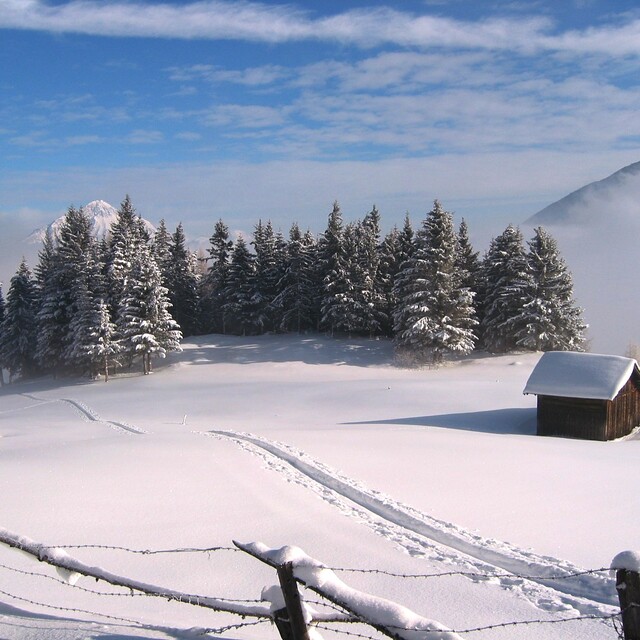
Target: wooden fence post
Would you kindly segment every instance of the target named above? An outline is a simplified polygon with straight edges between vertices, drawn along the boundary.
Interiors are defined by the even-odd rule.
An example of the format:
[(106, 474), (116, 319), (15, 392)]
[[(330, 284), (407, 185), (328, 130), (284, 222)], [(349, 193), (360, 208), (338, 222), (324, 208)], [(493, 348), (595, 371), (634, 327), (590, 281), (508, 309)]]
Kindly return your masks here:
[[(285, 603), (287, 609), (281, 609), (275, 612), (274, 616), (274, 620), (277, 627), (283, 640), (309, 640), (308, 630), (306, 624), (301, 600), (296, 581), (294, 577), (292, 563), (289, 562), (277, 567), (277, 572)], [(286, 613), (287, 619), (282, 615)]]
[(625, 569), (618, 569), (616, 572), (616, 587), (622, 613), (622, 621), (625, 640), (640, 640), (640, 575), (638, 572)]

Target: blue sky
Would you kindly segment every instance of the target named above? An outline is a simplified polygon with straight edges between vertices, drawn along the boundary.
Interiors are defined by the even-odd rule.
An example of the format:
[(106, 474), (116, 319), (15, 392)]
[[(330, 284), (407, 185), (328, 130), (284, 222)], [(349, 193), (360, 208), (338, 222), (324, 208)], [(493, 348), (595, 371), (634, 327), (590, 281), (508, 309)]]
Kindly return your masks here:
[(151, 2), (0, 0), (0, 228), (6, 240), (59, 216), (68, 206), (102, 198), (117, 206), (127, 192), (141, 214), (155, 222), (164, 216), (171, 226), (182, 220), (189, 236), (207, 236), (220, 216), (235, 230), (250, 231), (257, 218), (270, 219), (285, 232), (293, 220), (321, 232), (334, 199), (338, 199), (348, 220), (363, 215), (376, 203), (387, 226), (400, 222), (408, 210), (417, 224), (436, 197), (470, 223), (472, 232), (498, 234), (508, 222), (518, 223), (566, 193), (640, 159), (640, 12), (636, 0), (420, 1), (227, 2), (219, 0)]

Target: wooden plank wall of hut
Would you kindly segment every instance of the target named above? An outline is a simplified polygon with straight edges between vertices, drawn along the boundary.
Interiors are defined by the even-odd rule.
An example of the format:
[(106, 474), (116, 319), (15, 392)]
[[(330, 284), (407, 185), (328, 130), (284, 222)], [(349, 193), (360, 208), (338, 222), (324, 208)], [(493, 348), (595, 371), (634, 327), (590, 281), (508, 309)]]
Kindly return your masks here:
[(607, 406), (607, 401), (556, 397), (552, 396), (538, 396), (537, 405), (537, 431), (538, 435), (567, 437), (594, 440), (606, 440)]
[(638, 385), (637, 377), (634, 374), (625, 385), (618, 395), (609, 405), (607, 413), (607, 422), (606, 433), (609, 440), (626, 436), (636, 427), (640, 425), (640, 392)]

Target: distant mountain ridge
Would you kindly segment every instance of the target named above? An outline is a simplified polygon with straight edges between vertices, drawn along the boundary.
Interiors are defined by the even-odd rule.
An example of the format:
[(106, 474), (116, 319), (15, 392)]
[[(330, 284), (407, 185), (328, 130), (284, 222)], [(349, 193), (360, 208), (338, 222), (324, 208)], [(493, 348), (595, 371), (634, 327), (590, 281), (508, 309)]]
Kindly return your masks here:
[[(104, 239), (110, 231), (112, 224), (116, 222), (118, 213), (116, 208), (102, 200), (95, 200), (81, 207), (90, 220), (92, 233), (98, 239)], [(55, 236), (59, 230), (64, 220), (64, 215), (51, 222), (47, 227), (35, 230), (26, 240), (31, 243), (39, 243), (43, 241), (46, 235), (47, 230), (51, 230)], [(144, 219), (142, 219), (146, 229), (151, 234), (155, 233), (155, 228), (152, 223)]]
[[(549, 205), (526, 220), (524, 224), (535, 225), (563, 225), (581, 222), (587, 222), (595, 216), (615, 215), (617, 209), (627, 211), (635, 205), (640, 213), (640, 162), (636, 162), (621, 169), (604, 179), (590, 183)], [(603, 212), (602, 207), (606, 207)]]

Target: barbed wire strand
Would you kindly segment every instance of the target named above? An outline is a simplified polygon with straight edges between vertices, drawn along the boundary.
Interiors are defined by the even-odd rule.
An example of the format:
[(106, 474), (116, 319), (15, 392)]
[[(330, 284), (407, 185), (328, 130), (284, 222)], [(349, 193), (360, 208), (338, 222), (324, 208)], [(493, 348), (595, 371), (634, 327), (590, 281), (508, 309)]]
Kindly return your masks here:
[(203, 629), (203, 634), (211, 634), (218, 635), (226, 632), (232, 630), (240, 629), (245, 627), (254, 626), (267, 623), (272, 623), (271, 619), (262, 619), (255, 621), (232, 624), (217, 628), (209, 628)]
[(399, 573), (378, 569), (367, 569), (335, 567), (326, 567), (335, 572), (343, 572), (373, 574), (380, 574), (392, 577), (411, 579), (448, 577), (455, 576), (459, 576), (475, 578), (485, 578), (504, 577), (535, 581), (540, 580), (555, 580), (570, 579), (587, 575), (607, 573), (611, 570), (608, 568), (591, 569), (571, 573), (545, 576), (543, 575), (522, 575), (514, 573), (504, 572), (489, 573), (457, 571), (452, 571), (428, 574), (407, 574)]
[(2, 564), (0, 564), (0, 568), (23, 575), (34, 577), (42, 578), (70, 587), (77, 589), (81, 591), (99, 595), (118, 597), (141, 597), (148, 594), (138, 593), (132, 590), (128, 593), (118, 592), (107, 592), (90, 589), (74, 584), (68, 582), (61, 578), (43, 573), (37, 572), (32, 572), (19, 569)]
[(144, 626), (139, 621), (127, 618), (119, 617), (115, 616), (82, 609), (58, 606), (56, 605), (47, 604), (30, 599), (18, 596), (2, 590), (0, 590), (0, 594), (22, 602), (34, 605), (68, 613), (79, 613), (92, 616), (96, 616), (120, 622), (124, 622), (140, 626)]
[[(14, 568), (0, 563), (0, 568), (31, 577), (38, 577), (50, 580), (68, 587), (96, 595), (114, 597), (155, 597), (166, 598), (170, 600), (183, 601), (182, 599), (168, 593), (148, 594), (149, 593), (136, 592), (132, 589), (127, 587), (121, 587), (124, 589), (128, 589), (129, 593), (117, 592), (108, 592), (85, 588), (77, 584), (72, 584), (61, 578), (38, 572), (31, 572)], [(261, 604), (265, 601), (258, 599), (237, 599), (218, 597), (214, 597), (213, 599), (223, 602), (242, 604)], [(204, 596), (193, 594), (185, 594), (185, 597), (196, 600), (201, 599), (212, 598), (209, 596)]]
[(336, 611), (340, 613), (348, 613), (352, 615), (347, 609), (343, 607), (328, 600), (321, 601), (313, 599), (309, 599), (305, 597), (304, 599), (304, 603), (310, 604), (318, 606), (323, 606)]
[(134, 549), (122, 546), (118, 546), (91, 544), (84, 544), (80, 545), (42, 545), (47, 548), (68, 549), (101, 549), (127, 552), (132, 554), (149, 555), (179, 553), (208, 553), (222, 551), (239, 552), (240, 550), (234, 547), (224, 546), (218, 546), (201, 548), (195, 547), (190, 547), (171, 549), (161, 549), (157, 550), (147, 549)]
[[(451, 629), (450, 632), (460, 635), (503, 628), (541, 624), (556, 624), (579, 621), (598, 620), (614, 622), (612, 626), (620, 638), (624, 637), (621, 633), (616, 623), (616, 618), (620, 616), (620, 613), (606, 615), (592, 615), (575, 617), (552, 620), (538, 620), (516, 621), (507, 622), (464, 629)], [(313, 624), (315, 628), (331, 631), (345, 635), (374, 640), (371, 636), (349, 630), (329, 627), (325, 624)], [(414, 628), (404, 628), (391, 626), (388, 628), (399, 631), (419, 631), (425, 634), (441, 633), (441, 630), (417, 630)]]

